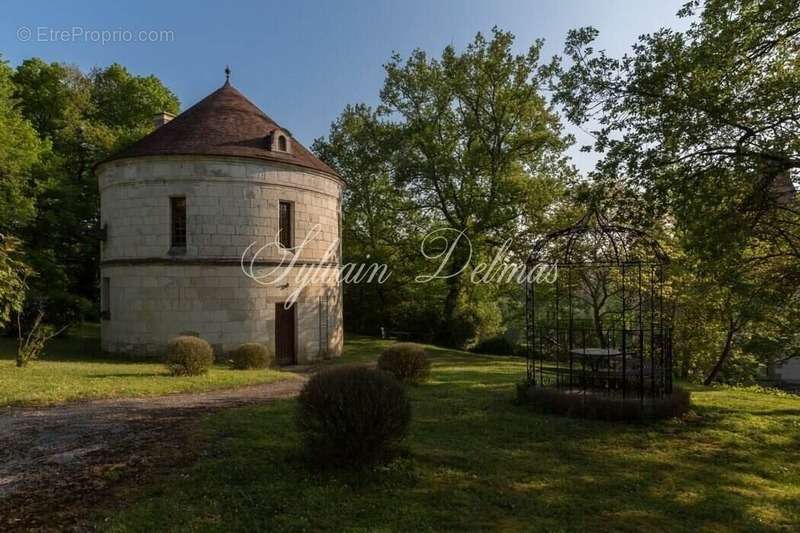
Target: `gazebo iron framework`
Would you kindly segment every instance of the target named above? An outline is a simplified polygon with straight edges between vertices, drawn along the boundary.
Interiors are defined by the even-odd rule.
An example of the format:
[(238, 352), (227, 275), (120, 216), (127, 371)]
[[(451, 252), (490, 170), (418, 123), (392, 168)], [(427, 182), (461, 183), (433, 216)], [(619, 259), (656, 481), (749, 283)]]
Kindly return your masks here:
[[(526, 332), (527, 380), (531, 386), (554, 387), (566, 392), (640, 399), (659, 398), (672, 393), (672, 332), (664, 306), (665, 268), (669, 260), (659, 243), (641, 230), (610, 223), (595, 209), (589, 211), (573, 226), (549, 233), (536, 242), (526, 264)], [(556, 276), (548, 276), (549, 283), (540, 282), (535, 274), (553, 270)]]

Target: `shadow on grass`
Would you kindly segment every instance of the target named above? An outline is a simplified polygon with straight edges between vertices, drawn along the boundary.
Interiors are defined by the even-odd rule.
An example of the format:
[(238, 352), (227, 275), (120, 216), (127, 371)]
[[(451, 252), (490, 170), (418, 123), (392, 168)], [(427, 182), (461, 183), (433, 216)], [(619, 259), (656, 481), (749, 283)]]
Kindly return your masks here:
[[(190, 471), (137, 494), (121, 497), (127, 508), (110, 518), (117, 530), (170, 529), (184, 531), (196, 530), (198, 516), (209, 516), (209, 529), (290, 531), (297, 530), (384, 530), (418, 531), (442, 529), (523, 531), (534, 530), (637, 531), (754, 530), (790, 528), (799, 506), (792, 499), (796, 475), (776, 473), (779, 466), (793, 464), (791, 448), (772, 445), (768, 438), (798, 438), (798, 427), (787, 427), (782, 417), (794, 416), (795, 410), (770, 398), (730, 396), (730, 405), (701, 404), (697, 419), (665, 421), (644, 425), (620, 424), (537, 414), (513, 402), (515, 383), (524, 376), (524, 365), (509, 358), (466, 354), (444, 349), (429, 348), (434, 365), (431, 382), (408, 389), (414, 415), (407, 444), (410, 454), (369, 475), (316, 469), (298, 460), (299, 438), (294, 426), (295, 402), (288, 400), (215, 414), (206, 421), (203, 457)], [(349, 338), (343, 363), (370, 363), (388, 342)], [(750, 414), (760, 414), (776, 418), (753, 426)], [(248, 497), (259, 493), (270, 497)]]
[(776, 410), (759, 411), (752, 414), (756, 416), (778, 416), (783, 417), (785, 416), (800, 417), (800, 409), (778, 409)]
[(104, 379), (123, 378), (121, 379), (145, 378), (149, 379), (155, 377), (172, 377), (168, 372), (133, 373), (120, 373), (98, 374), (94, 374), (86, 376), (87, 379)]
[[(63, 335), (48, 342), (43, 353), (40, 357), (39, 361), (56, 362), (73, 362), (124, 364), (159, 363), (158, 359), (148, 358), (141, 358), (118, 356), (111, 356), (102, 351), (100, 343), (100, 331), (99, 324), (79, 324), (70, 330), (68, 335)], [(0, 337), (0, 360), (15, 360), (17, 349), (17, 339), (13, 337)]]

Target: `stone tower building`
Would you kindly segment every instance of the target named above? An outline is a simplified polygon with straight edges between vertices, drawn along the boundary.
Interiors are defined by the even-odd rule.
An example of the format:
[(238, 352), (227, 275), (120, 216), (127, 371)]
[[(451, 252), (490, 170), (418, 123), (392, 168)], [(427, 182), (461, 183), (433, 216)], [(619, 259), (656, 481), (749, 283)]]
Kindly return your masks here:
[(180, 334), (198, 335), (210, 342), (219, 355), (245, 342), (261, 342), (274, 351), (279, 364), (303, 363), (340, 354), (343, 342), (341, 296), (339, 279), (341, 206), (343, 181), (328, 167), (226, 81), (223, 86), (175, 118), (167, 114), (157, 116), (157, 130), (96, 166), (101, 202), (101, 224), (104, 230), (101, 258), (102, 348), (108, 352), (135, 355), (159, 355), (170, 338)]

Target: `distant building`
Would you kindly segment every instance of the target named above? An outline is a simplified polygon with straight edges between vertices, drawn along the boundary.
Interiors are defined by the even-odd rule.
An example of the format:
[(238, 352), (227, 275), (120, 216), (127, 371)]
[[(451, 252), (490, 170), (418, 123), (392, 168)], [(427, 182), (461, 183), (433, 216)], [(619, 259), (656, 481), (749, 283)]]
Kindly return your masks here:
[(800, 358), (792, 358), (780, 363), (775, 364), (775, 365), (771, 372), (771, 378), (781, 382), (796, 384), (800, 384)]
[[(101, 225), (106, 228), (101, 256), (102, 348), (108, 352), (137, 355), (160, 355), (169, 339), (180, 334), (197, 335), (209, 341), (220, 354), (246, 342), (260, 342), (273, 349), (280, 364), (303, 363), (342, 352), (342, 290), (336, 276), (312, 281), (300, 291), (296, 304), (287, 309), (284, 304), (302, 283), (298, 275), (313, 266), (322, 270), (339, 268), (340, 253), (336, 246), (340, 233), (343, 181), (328, 167), (226, 81), (225, 85), (173, 119), (167, 112), (156, 117), (157, 130), (96, 166), (101, 202)], [(242, 254), (252, 242), (257, 249), (277, 239), (281, 245), (266, 247), (254, 262), (254, 270), (277, 270), (262, 284), (245, 275), (240, 265)], [(316, 226), (320, 232), (300, 250), (296, 250)], [(276, 266), (294, 256), (294, 267)], [(278, 283), (268, 283), (285, 272), (286, 278)], [(337, 252), (324, 259), (329, 248)]]

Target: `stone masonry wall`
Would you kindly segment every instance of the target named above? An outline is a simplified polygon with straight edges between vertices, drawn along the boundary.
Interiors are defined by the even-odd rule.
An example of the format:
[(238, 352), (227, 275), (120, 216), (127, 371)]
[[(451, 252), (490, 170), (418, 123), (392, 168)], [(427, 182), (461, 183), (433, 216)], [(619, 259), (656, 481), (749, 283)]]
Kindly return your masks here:
[[(161, 354), (168, 339), (183, 333), (199, 335), (213, 345), (217, 354), (227, 352), (244, 342), (258, 342), (264, 344), (274, 352), (274, 330), (275, 304), (285, 302), (299, 284), (296, 278), (309, 271), (301, 268), (289, 269), (287, 277), (278, 284), (264, 285), (244, 275), (238, 266), (189, 266), (142, 265), (103, 267), (103, 275), (110, 279), (110, 319), (102, 322), (102, 349), (112, 352), (154, 357)], [(307, 284), (297, 299), (297, 354), (299, 363), (306, 363), (323, 357), (340, 355), (342, 347), (341, 301), (338, 286), (324, 281)], [(277, 273), (260, 280), (264, 284), (277, 277)]]
[[(338, 235), (338, 219), (341, 185), (332, 178), (294, 167), (272, 163), (237, 159), (185, 157), (160, 158), (148, 157), (107, 163), (99, 169), (101, 200), (101, 224), (108, 224), (108, 239), (102, 250), (102, 259), (166, 257), (170, 244), (170, 196), (187, 196), (187, 247), (185, 257), (221, 258), (225, 257), (238, 259), (249, 244), (256, 242), (261, 246), (274, 240), (278, 230), (278, 201), (291, 201), (294, 209), (295, 231), (294, 240), (296, 245), (303, 241), (314, 226), (318, 226), (322, 233), (301, 252), (299, 260), (318, 260)], [(278, 249), (265, 249), (261, 257), (279, 259)]]
[[(284, 301), (302, 285), (306, 286), (297, 294), (297, 354), (299, 363), (342, 352), (341, 289), (334, 274), (339, 254), (328, 258), (332, 264), (318, 265), (339, 234), (341, 183), (331, 177), (295, 167), (266, 162), (216, 157), (174, 157), (137, 158), (106, 163), (98, 169), (101, 198), (101, 223), (107, 226), (107, 238), (102, 251), (101, 276), (109, 279), (109, 318), (102, 323), (102, 345), (106, 351), (138, 355), (160, 355), (168, 339), (181, 333), (194, 333), (208, 340), (219, 354), (246, 342), (261, 342), (274, 350), (274, 304)], [(266, 274), (260, 283), (246, 276), (239, 263), (243, 252), (253, 242), (257, 248), (274, 241), (278, 232), (278, 201), (292, 201), (294, 214), (294, 245), (299, 246), (316, 224), (320, 231), (296, 256), (295, 267), (276, 266), (280, 260), (290, 261), (293, 256), (272, 246), (261, 251), (254, 269), (257, 274)], [(170, 253), (170, 200), (171, 196), (185, 196), (187, 209), (187, 248), (179, 257)], [(286, 279), (272, 282), (283, 273)]]

